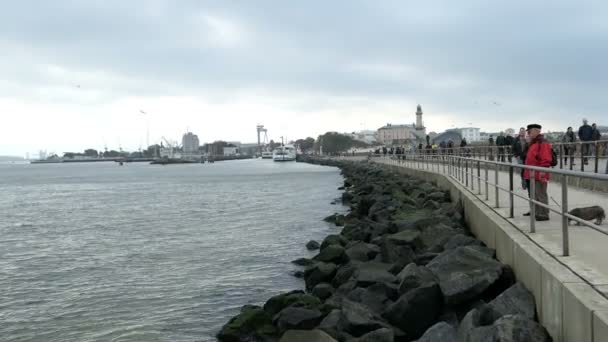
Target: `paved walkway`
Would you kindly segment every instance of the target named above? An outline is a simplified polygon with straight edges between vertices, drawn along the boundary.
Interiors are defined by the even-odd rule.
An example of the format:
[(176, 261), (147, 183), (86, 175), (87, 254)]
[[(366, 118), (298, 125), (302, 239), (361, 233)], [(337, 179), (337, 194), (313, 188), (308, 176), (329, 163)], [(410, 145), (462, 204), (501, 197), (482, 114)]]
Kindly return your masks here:
[[(530, 211), (527, 200), (515, 197), (514, 204), (514, 218), (509, 218), (510, 209), (508, 193), (499, 189), (499, 207), (495, 209), (495, 188), (490, 184), (488, 194), (489, 200), (485, 201), (485, 186), (482, 179), (481, 195), (478, 195), (478, 180), (474, 179), (474, 192), (483, 202), (528, 235), (535, 242), (558, 259), (608, 297), (608, 220), (604, 221), (600, 227), (604, 233), (596, 231), (589, 227), (573, 225), (569, 225), (570, 251), (570, 256), (562, 257), (562, 226), (561, 215), (551, 212), (549, 221), (541, 222), (536, 222), (536, 233), (530, 233), (530, 222), (529, 217), (524, 217), (523, 213)], [(569, 208), (598, 205), (608, 211), (608, 193), (594, 192), (569, 185), (568, 190)], [(561, 185), (556, 182), (550, 182), (548, 187), (549, 203), (555, 210), (562, 210), (555, 202), (561, 203)], [(517, 194), (527, 197), (527, 191), (522, 188), (520, 178), (515, 174), (514, 185)], [(504, 188), (509, 189), (508, 172), (499, 172), (499, 185)], [(390, 159), (374, 158), (374, 162), (389, 164), (393, 163)], [(443, 166), (435, 165), (433, 172), (444, 174)], [(490, 170), (489, 174), (490, 182), (494, 183), (495, 171)], [(408, 163), (406, 167), (419, 168), (413, 163)], [(350, 159), (367, 159), (355, 157)], [(484, 178), (484, 170), (480, 175)], [(469, 175), (469, 186), (471, 181)]]

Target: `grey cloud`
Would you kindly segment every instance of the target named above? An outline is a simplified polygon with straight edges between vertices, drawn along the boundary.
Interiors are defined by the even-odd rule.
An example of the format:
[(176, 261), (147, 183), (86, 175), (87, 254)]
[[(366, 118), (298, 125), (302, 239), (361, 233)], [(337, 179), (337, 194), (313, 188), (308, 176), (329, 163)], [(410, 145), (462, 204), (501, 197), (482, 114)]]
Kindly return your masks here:
[[(23, 73), (13, 76), (17, 83), (34, 84), (44, 77), (27, 67), (36, 64), (57, 64), (84, 70), (105, 70), (132, 80), (126, 84), (111, 86), (114, 97), (124, 93), (141, 94), (223, 92), (256, 87), (324, 96), (359, 96), (371, 99), (406, 98), (432, 104), (437, 110), (467, 114), (474, 120), (496, 111), (491, 101), (501, 101), (504, 113), (522, 119), (544, 112), (565, 121), (577, 113), (599, 116), (607, 105), (602, 93), (608, 84), (605, 62), (608, 52), (608, 27), (602, 21), (608, 5), (598, 1), (564, 4), (553, 1), (513, 1), (501, 3), (475, 0), (471, 1), (308, 1), (304, 2), (252, 1), (221, 2), (181, 1), (12, 2), (0, 16), (0, 43), (8, 52), (4, 61)], [(246, 33), (244, 42), (228, 46), (216, 46), (200, 21), (203, 15), (216, 16), (234, 24)], [(415, 74), (394, 75), (353, 70), (352, 65), (388, 64), (418, 70)], [(322, 100), (319, 106), (331, 107), (331, 103)]]

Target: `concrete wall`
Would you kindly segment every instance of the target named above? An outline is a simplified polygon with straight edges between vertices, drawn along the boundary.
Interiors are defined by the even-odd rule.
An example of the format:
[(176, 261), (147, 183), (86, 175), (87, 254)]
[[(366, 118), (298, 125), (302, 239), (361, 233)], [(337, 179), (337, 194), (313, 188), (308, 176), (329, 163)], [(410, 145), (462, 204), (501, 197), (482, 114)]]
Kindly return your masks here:
[(459, 184), (442, 175), (423, 170), (408, 169), (402, 167), (388, 166), (402, 173), (430, 181), (449, 191), (454, 202), (460, 201), (464, 208), (465, 219), (472, 232), (488, 246), (496, 249), (497, 257), (500, 261), (511, 266), (514, 270), (517, 277), (535, 296), (539, 321), (545, 326), (555, 342), (608, 342), (608, 300), (582, 279), (535, 243), (522, 232)]

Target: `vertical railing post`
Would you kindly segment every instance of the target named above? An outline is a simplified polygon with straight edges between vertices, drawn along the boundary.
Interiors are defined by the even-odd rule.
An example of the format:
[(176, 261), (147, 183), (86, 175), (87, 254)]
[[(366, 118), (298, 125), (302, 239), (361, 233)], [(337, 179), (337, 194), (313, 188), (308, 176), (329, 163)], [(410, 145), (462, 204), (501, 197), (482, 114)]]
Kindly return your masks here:
[(598, 142), (599, 141), (595, 141), (594, 144), (594, 153), (595, 159), (594, 172), (597, 173), (598, 173), (599, 159)]
[(480, 168), (481, 168), (480, 164), (481, 164), (479, 160), (477, 162), (477, 172), (478, 190), (478, 195), (481, 195), (481, 173)]
[(499, 164), (495, 164), (495, 208), (499, 208), (499, 190), (498, 186), (499, 180)]
[(563, 144), (560, 144), (559, 147), (559, 165), (560, 169), (563, 169)]
[(581, 142), (581, 164), (580, 162), (581, 168), (581, 172), (584, 172), (584, 165), (586, 160), (584, 159), (586, 158), (585, 151), (588, 147), (585, 146), (589, 146), (584, 142)]
[(530, 190), (530, 196), (529, 200), (530, 208), (530, 233), (535, 233), (535, 226), (536, 210), (536, 206), (533, 202), (536, 198), (535, 193), (536, 189), (535, 178), (535, 172), (534, 170), (530, 170), (530, 180), (529, 184)]
[(485, 200), (488, 201), (489, 201), (489, 165), (486, 161), (485, 166)]
[(568, 184), (566, 175), (562, 175), (561, 179), (562, 193), (562, 240), (563, 256), (569, 256), (569, 231), (568, 227), (569, 219), (565, 216), (568, 212), (568, 188), (567, 184)]
[(464, 175), (465, 181), (465, 187), (467, 187), (469, 186), (468, 169), (468, 160), (465, 159), (464, 161), (465, 163), (465, 171)]
[(509, 217), (514, 219), (514, 180), (513, 182), (514, 174), (514, 168), (511, 164), (509, 167), (509, 191), (510, 213)]

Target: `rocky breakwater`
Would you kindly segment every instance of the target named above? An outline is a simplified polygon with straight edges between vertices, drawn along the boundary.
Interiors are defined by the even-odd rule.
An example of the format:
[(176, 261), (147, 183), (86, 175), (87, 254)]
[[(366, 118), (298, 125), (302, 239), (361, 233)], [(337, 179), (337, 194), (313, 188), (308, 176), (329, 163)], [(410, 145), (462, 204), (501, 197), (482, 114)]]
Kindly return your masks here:
[(220, 341), (232, 342), (245, 341), (318, 342), (322, 341), (373, 342), (408, 341), (428, 342), (551, 341), (546, 331), (537, 321), (534, 297), (515, 278), (512, 270), (495, 259), (495, 252), (471, 236), (464, 225), (461, 210), (451, 202), (449, 195), (428, 182), (406, 177), (374, 164), (325, 161), (314, 162), (341, 167), (345, 180), (342, 202), (352, 209), (347, 216), (334, 215), (327, 220), (343, 226), (340, 233), (327, 236), (319, 246), (319, 253), (311, 259), (299, 259), (294, 262), (305, 268), (300, 274), (304, 279), (306, 291), (294, 291), (273, 297), (262, 306), (246, 306), (222, 328), (218, 335)]

